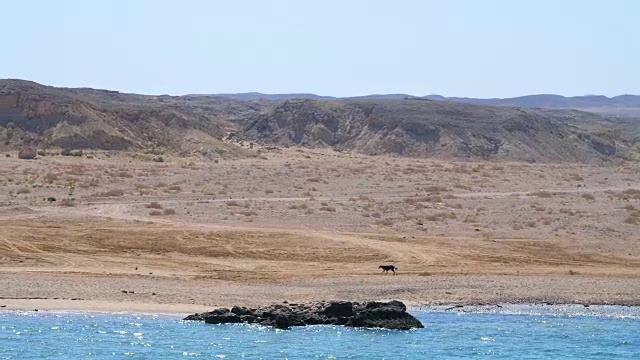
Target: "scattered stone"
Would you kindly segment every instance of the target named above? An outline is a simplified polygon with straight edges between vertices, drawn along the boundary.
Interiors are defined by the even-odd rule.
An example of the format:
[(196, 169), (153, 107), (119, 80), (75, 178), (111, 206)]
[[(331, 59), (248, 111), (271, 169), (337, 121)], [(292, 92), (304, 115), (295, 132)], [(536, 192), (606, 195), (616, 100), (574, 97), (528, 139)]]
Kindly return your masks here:
[(151, 159), (155, 162), (161, 163), (164, 162), (164, 158), (161, 156), (155, 156)]
[(301, 304), (277, 304), (255, 308), (250, 308), (235, 306), (231, 309), (225, 308), (218, 308), (208, 312), (195, 314), (188, 316), (183, 320), (203, 321), (209, 324), (243, 323), (256, 324), (274, 327), (280, 329), (288, 329), (293, 326), (318, 325), (339, 325), (351, 327), (381, 328), (399, 330), (406, 330), (423, 327), (419, 320), (406, 312), (406, 306), (399, 301), (358, 303), (346, 301), (323, 301)]
[(11, 155), (7, 153), (6, 155), (5, 153), (5, 157), (10, 158), (11, 156)]
[(36, 149), (28, 147), (24, 147), (19, 151), (18, 156), (19, 159), (26, 159), (31, 160), (36, 158), (37, 154), (37, 153)]
[(37, 150), (37, 155), (40, 156), (46, 156), (46, 151), (41, 149), (39, 150)]
[(60, 154), (63, 156), (71, 156), (80, 157), (83, 155), (83, 151), (82, 149), (74, 150), (67, 148), (65, 149), (63, 149)]

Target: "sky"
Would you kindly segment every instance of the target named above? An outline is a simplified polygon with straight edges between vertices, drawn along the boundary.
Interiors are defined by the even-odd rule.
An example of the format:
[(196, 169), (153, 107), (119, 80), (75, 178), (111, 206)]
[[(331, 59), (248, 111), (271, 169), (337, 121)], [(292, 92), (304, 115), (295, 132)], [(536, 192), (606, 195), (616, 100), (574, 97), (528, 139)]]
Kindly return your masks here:
[(201, 0), (170, 1), (166, 0), (22, 0), (3, 2), (2, 7), (3, 38), (0, 53), (0, 78), (20, 78), (54, 86), (103, 88), (125, 92), (171, 95), (250, 92), (277, 93), (311, 93), (336, 96), (395, 93), (473, 97), (508, 97), (544, 93), (562, 94), (566, 96), (640, 94), (640, 1), (632, 0), (438, 0), (370, 0), (314, 1), (292, 0)]

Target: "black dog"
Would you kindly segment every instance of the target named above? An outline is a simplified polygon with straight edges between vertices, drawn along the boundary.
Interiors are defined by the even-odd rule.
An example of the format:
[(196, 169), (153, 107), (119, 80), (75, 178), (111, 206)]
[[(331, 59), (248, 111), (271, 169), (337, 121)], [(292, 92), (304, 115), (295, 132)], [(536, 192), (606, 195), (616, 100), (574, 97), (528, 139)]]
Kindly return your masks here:
[(395, 276), (396, 272), (397, 271), (394, 271), (399, 269), (393, 265), (380, 265), (379, 268), (382, 269), (383, 269), (383, 273), (388, 273), (388, 271), (392, 271), (394, 274)]

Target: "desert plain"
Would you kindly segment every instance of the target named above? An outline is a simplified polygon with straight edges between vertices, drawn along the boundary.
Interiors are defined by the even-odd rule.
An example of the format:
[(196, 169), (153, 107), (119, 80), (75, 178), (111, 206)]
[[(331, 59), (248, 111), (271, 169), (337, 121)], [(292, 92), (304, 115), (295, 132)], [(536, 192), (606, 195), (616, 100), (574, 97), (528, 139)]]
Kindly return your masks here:
[[(640, 305), (640, 166), (631, 162), (613, 162), (607, 165), (549, 164), (518, 162), (452, 161), (379, 156), (305, 148), (247, 148), (252, 157), (214, 161), (196, 157), (158, 156), (133, 152), (87, 151), (80, 158), (48, 154), (33, 160), (18, 159), (17, 152), (0, 153), (0, 305), (8, 309), (96, 310), (187, 313), (224, 305), (256, 305), (283, 301), (296, 302), (325, 299), (372, 300), (400, 299), (415, 307), (441, 304), (566, 303)], [(399, 268), (396, 275), (382, 273), (378, 266), (391, 264)]]

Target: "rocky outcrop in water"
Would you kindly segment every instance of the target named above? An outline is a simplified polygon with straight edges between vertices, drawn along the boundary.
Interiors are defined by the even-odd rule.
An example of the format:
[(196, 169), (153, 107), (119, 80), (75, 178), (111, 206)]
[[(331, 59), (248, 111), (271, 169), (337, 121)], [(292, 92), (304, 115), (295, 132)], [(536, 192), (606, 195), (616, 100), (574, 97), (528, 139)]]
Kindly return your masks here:
[(242, 323), (257, 324), (283, 329), (288, 329), (293, 326), (320, 325), (339, 325), (353, 327), (380, 328), (399, 330), (406, 330), (423, 327), (420, 321), (413, 316), (406, 312), (406, 306), (400, 301), (358, 303), (346, 301), (324, 301), (300, 304), (276, 304), (262, 307), (250, 308), (234, 306), (233, 308), (218, 308), (208, 312), (195, 314), (188, 316), (183, 320), (203, 321), (210, 324)]

